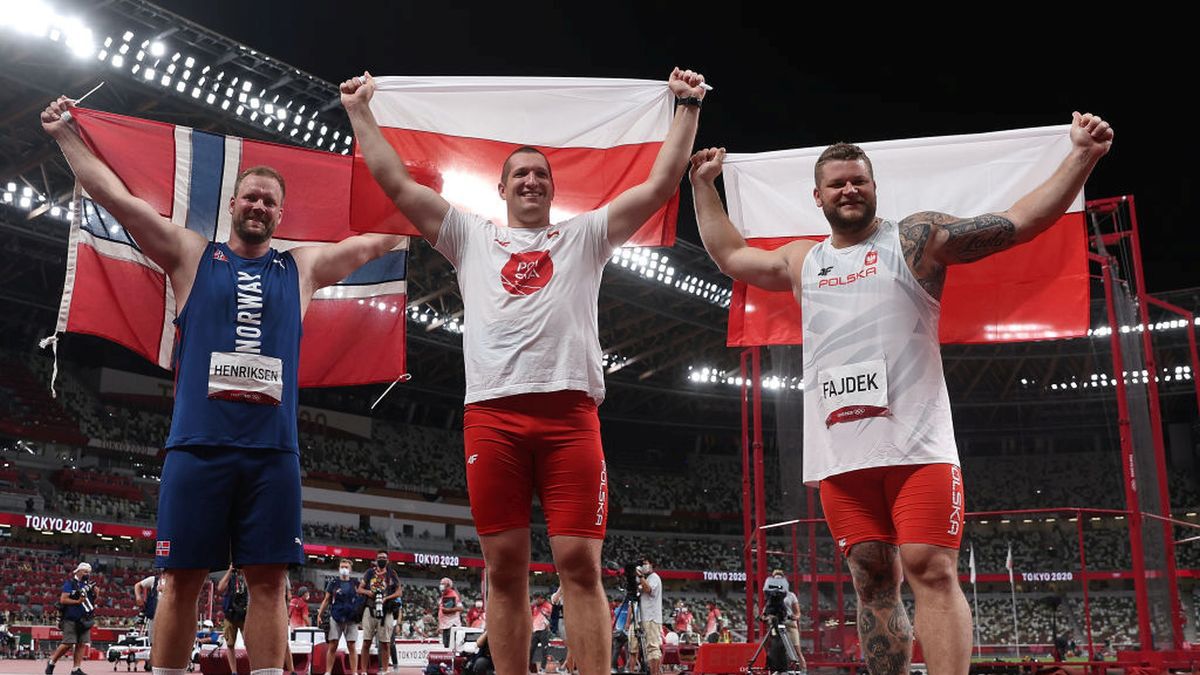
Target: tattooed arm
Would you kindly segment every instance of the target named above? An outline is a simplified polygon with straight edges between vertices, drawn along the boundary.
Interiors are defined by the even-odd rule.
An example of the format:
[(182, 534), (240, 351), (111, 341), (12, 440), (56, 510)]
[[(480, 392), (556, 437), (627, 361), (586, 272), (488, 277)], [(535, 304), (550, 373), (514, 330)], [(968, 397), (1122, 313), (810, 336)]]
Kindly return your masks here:
[(899, 225), (904, 254), (914, 275), (932, 296), (940, 298), (946, 265), (972, 262), (1031, 240), (1052, 226), (1063, 214), (1079, 192), (1098, 161), (1111, 147), (1113, 132), (1109, 124), (1096, 115), (1075, 113), (1070, 132), (1073, 149), (1049, 179), (1018, 201), (1006, 211), (969, 218), (958, 218), (944, 213), (922, 212), (903, 219)]

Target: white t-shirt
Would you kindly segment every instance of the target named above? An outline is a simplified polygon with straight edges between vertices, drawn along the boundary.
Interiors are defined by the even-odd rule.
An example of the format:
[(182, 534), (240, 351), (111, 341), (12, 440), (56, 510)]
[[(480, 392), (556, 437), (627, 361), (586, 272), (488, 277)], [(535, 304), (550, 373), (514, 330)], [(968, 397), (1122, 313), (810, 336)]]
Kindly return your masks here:
[(607, 239), (607, 207), (577, 215), (567, 221), (541, 228), (513, 228), (497, 225), (486, 219), (451, 207), (445, 216), (435, 248), (455, 266), (464, 303), (463, 345), (466, 377), (465, 404), (520, 394), (574, 390), (587, 392), (599, 405), (605, 394), (597, 315), (598, 296), (602, 273), (613, 250)]
[(646, 579), (646, 583), (650, 586), (651, 592), (643, 591), (639, 599), (641, 620), (644, 622), (651, 621), (662, 624), (662, 586), (661, 579), (657, 573), (652, 572)]

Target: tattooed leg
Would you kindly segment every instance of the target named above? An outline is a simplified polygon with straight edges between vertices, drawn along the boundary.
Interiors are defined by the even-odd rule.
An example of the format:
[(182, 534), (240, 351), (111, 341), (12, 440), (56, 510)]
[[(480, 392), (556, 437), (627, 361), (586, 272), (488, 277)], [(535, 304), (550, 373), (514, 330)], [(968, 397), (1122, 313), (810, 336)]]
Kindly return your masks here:
[(912, 628), (900, 597), (901, 569), (897, 547), (880, 542), (865, 542), (853, 546), (847, 558), (851, 572), (858, 600), (858, 631), (862, 650), (870, 675), (907, 675), (911, 658)]
[(958, 550), (925, 544), (902, 544), (899, 550), (905, 575), (915, 599), (917, 635), (921, 637), (922, 650), (930, 675), (965, 675), (969, 670), (972, 639), (972, 619), (969, 606), (961, 588), (957, 574)]

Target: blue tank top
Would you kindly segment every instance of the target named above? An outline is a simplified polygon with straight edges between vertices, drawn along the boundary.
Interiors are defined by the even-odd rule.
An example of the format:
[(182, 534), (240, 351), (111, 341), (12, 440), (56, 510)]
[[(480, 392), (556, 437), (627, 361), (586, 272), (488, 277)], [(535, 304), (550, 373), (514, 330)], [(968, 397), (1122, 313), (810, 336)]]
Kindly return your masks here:
[(298, 451), (297, 428), (297, 387), (301, 324), (298, 270), (291, 254), (271, 249), (263, 256), (252, 259), (238, 257), (225, 243), (210, 243), (201, 258), (191, 292), (181, 313), (175, 319), (177, 334), (173, 361), (176, 375), (175, 404), (167, 448), (195, 445), (206, 445)]

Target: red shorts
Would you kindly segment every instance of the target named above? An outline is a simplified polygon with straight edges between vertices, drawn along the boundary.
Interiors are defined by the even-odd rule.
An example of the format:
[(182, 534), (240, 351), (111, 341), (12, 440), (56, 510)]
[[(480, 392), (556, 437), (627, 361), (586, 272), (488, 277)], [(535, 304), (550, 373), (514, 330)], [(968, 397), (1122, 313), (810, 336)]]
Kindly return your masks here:
[(961, 543), (965, 507), (962, 476), (959, 466), (951, 464), (923, 464), (872, 468), (835, 475), (820, 482), (820, 496), (826, 520), (842, 554), (846, 555), (854, 544), (869, 541), (878, 541), (896, 545), (912, 543), (928, 544), (957, 549)]
[(563, 535), (603, 539), (607, 520), (607, 478), (597, 408), (593, 400), (582, 390), (517, 395), (468, 404), (463, 415), (467, 481), (471, 508), (478, 534), (487, 535), (530, 526), (533, 491), (536, 486), (550, 536)]

